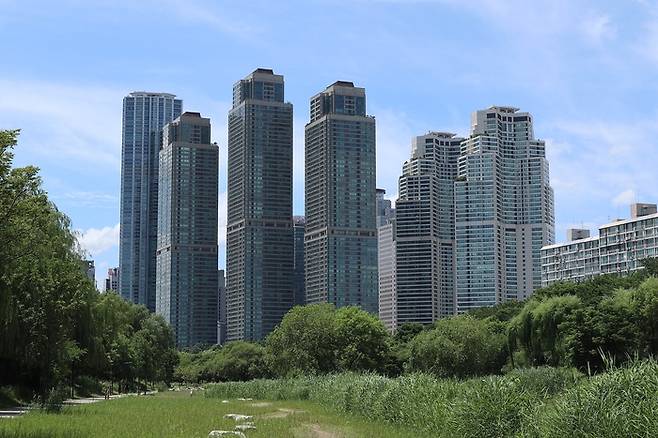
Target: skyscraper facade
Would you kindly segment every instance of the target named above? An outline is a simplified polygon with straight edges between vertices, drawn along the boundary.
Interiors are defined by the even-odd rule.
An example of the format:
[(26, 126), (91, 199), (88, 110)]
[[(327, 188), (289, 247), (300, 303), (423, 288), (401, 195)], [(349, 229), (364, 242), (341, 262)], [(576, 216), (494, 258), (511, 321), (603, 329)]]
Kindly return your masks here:
[(284, 103), (284, 78), (267, 69), (257, 69), (233, 87), (233, 107), (229, 112), (227, 261), (227, 306), (228, 340), (259, 340), (268, 334), (280, 321), (293, 304), (293, 273), (294, 259), (292, 220), (292, 121), (293, 109), (291, 103)]
[(122, 297), (135, 303), (145, 305), (150, 311), (155, 311), (155, 291), (158, 203), (158, 176), (160, 140), (163, 126), (182, 114), (182, 101), (172, 94), (164, 93), (134, 92), (123, 98), (123, 113), (120, 222), (119, 262), (120, 270), (119, 289)]
[(113, 268), (109, 268), (108, 271), (107, 277), (105, 280), (105, 291), (111, 291), (118, 292), (119, 276), (119, 270), (118, 266)]
[(365, 89), (356, 87), (350, 82), (338, 81), (310, 99), (310, 121), (305, 128), (305, 198), (306, 220), (305, 255), (306, 295), (307, 303), (329, 302), (339, 306), (356, 305), (372, 313), (378, 313), (377, 235), (376, 226), (376, 147), (374, 118), (366, 115), (366, 100)]
[(455, 314), (454, 260), (455, 240), (454, 207), (454, 182), (457, 175), (457, 165), (462, 139), (450, 133), (440, 132), (430, 132), (425, 135), (417, 137), (413, 140), (411, 158), (404, 163), (402, 175), (399, 179), (399, 197), (396, 203), (395, 249), (396, 253), (396, 320), (397, 324), (412, 322), (430, 324), (439, 318)]
[(395, 211), (390, 200), (385, 199), (386, 190), (377, 188), (376, 193), (376, 214), (378, 245), (378, 272), (379, 306), (379, 318), (389, 330), (394, 330), (396, 326), (396, 320), (397, 314), (395, 310), (397, 306), (396, 285), (396, 270), (395, 247), (394, 221)]
[(462, 143), (458, 165), (458, 173), (455, 185), (456, 289), (457, 312), (461, 313), (477, 307), (490, 306), (510, 300), (523, 300), (541, 285), (541, 247), (554, 243), (554, 220), (553, 191), (549, 183), (549, 166), (545, 156), (545, 143), (534, 138), (532, 115), (510, 107), (493, 107), (473, 113), (471, 135)]
[(395, 219), (391, 219), (389, 222), (382, 225), (377, 228), (378, 243), (378, 277), (379, 299), (379, 318), (389, 331), (394, 331), (397, 327), (397, 282), (396, 275), (397, 271), (396, 252), (395, 229)]
[(304, 245), (305, 225), (306, 221), (304, 216), (294, 216), (293, 221), (294, 249), (294, 262), (293, 273), (294, 277), (293, 281), (294, 295), (294, 305), (305, 305), (305, 281), (304, 258)]
[(95, 264), (93, 260), (83, 260), (83, 267), (88, 278), (96, 285), (95, 278)]
[(386, 190), (378, 188), (376, 191), (376, 225), (378, 229), (381, 226), (389, 223), (394, 217), (395, 211), (390, 200), (385, 199)]
[(221, 269), (218, 272), (218, 303), (217, 326), (217, 344), (222, 345), (226, 342), (227, 330), (227, 319), (226, 286), (225, 271)]
[(613, 222), (599, 227), (598, 236), (590, 237), (589, 229), (568, 229), (567, 242), (546, 246), (541, 250), (542, 268), (542, 286), (548, 286), (557, 282), (568, 281), (577, 282), (589, 279), (602, 274), (626, 275), (644, 268), (643, 263), (644, 259), (658, 256), (658, 208), (656, 204), (638, 203), (631, 205), (631, 215), (629, 219), (618, 219)]
[(219, 168), (218, 146), (211, 143), (210, 119), (201, 117), (199, 113), (186, 112), (164, 127), (159, 169), (157, 273), (156, 290), (156, 312), (164, 317), (174, 330), (177, 346), (182, 348), (203, 344), (213, 344), (217, 343), (218, 283), (218, 175)]

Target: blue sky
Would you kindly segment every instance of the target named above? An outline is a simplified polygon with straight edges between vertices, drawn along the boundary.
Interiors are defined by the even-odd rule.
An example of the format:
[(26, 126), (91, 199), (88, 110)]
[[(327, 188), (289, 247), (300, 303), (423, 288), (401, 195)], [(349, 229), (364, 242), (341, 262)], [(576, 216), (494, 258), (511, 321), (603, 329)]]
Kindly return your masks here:
[(96, 261), (99, 282), (109, 267), (117, 264), (122, 96), (136, 90), (172, 92), (184, 99), (184, 108), (212, 117), (214, 141), (219, 142), (222, 165), (220, 172), (220, 265), (224, 259), (226, 123), (233, 83), (257, 67), (271, 67), (286, 78), (286, 99), (294, 104), (295, 139), (294, 212), (303, 215), (303, 127), (308, 118), (308, 98), (336, 80), (351, 80), (367, 89), (369, 113), (376, 116), (378, 141), (378, 183), (394, 200), (402, 162), (408, 157), (411, 137), (434, 129), (468, 135), (471, 111), (494, 105), (512, 105), (533, 113), (536, 137), (546, 140), (556, 203), (556, 232), (561, 241), (568, 226), (594, 227), (613, 218), (629, 216), (627, 204), (633, 201), (658, 202), (658, 2), (646, 0), (535, 0), (404, 0), (298, 1), (112, 0), (60, 1), (0, 0), (0, 128), (22, 128), (15, 164), (38, 164), (51, 197), (72, 219), (82, 245)]

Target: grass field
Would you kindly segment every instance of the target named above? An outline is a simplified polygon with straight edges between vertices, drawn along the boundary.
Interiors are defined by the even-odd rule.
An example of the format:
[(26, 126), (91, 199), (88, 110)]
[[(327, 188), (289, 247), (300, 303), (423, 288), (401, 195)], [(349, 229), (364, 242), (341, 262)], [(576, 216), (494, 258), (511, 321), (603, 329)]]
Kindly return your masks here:
[[(466, 380), (439, 379), (426, 375), (407, 375), (397, 378), (388, 378), (375, 375), (343, 374), (275, 380), (261, 380), (215, 384), (208, 387), (205, 395), (212, 398), (247, 397), (275, 400), (306, 400), (346, 415), (356, 415), (365, 420), (404, 427), (411, 431), (421, 431), (427, 436), (446, 438), (503, 438), (507, 437), (528, 438), (620, 438), (624, 437), (647, 438), (658, 437), (658, 361), (646, 360), (620, 368), (611, 367), (608, 372), (589, 378), (569, 369), (543, 368), (516, 370), (501, 376), (491, 376)], [(406, 436), (423, 436), (415, 432)]]
[(167, 392), (149, 397), (129, 397), (82, 406), (66, 407), (61, 414), (47, 414), (39, 412), (32, 412), (20, 418), (0, 420), (0, 438), (69, 438), (92, 437), (114, 438), (137, 437), (180, 438), (207, 437), (210, 430), (232, 430), (236, 424), (233, 420), (224, 419), (224, 414), (231, 413), (253, 415), (257, 430), (245, 433), (250, 438), (265, 437), (269, 438), (290, 437), (298, 438), (309, 437), (323, 438), (380, 437), (402, 438), (419, 435), (404, 429), (376, 422), (370, 422), (347, 415), (334, 412), (308, 401), (303, 402), (285, 401), (267, 402), (230, 400), (227, 404), (218, 399), (206, 398), (200, 392), (191, 397), (185, 392)]
[[(210, 430), (233, 430), (235, 421), (223, 418), (228, 413), (253, 415), (257, 430), (248, 432), (247, 437), (292, 438), (431, 437), (454, 438), (555, 438), (572, 437), (585, 438), (658, 437), (658, 361), (646, 360), (590, 377), (568, 369), (543, 368), (516, 370), (504, 375), (465, 380), (443, 379), (418, 374), (392, 378), (374, 375), (344, 374), (286, 379), (213, 384), (191, 396), (186, 392), (167, 392), (152, 396), (130, 397), (78, 407), (69, 407), (59, 414), (33, 412), (16, 419), (0, 419), (0, 438), (159, 437), (207, 437)], [(260, 401), (239, 401), (237, 397), (250, 397)]]

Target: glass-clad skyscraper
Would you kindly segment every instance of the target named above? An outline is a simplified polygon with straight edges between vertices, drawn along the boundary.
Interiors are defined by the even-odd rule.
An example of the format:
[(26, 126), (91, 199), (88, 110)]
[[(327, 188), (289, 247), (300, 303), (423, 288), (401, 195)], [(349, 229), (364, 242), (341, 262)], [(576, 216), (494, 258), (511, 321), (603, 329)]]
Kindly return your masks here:
[(471, 133), (461, 146), (455, 190), (456, 290), (457, 313), (461, 313), (477, 307), (490, 306), (510, 300), (523, 300), (541, 285), (541, 247), (554, 243), (554, 220), (553, 191), (549, 184), (549, 166), (545, 156), (545, 143), (534, 138), (532, 115), (510, 107), (492, 107), (473, 113)]
[(178, 118), (165, 126), (160, 154), (156, 303), (156, 310), (173, 328), (178, 348), (184, 348), (202, 344), (217, 344), (218, 286), (218, 147), (210, 141), (211, 132), (210, 119), (201, 117), (199, 113), (186, 112)]
[(294, 249), (294, 278), (293, 282), (294, 296), (294, 305), (305, 305), (305, 291), (304, 250), (305, 220), (305, 216), (294, 216), (293, 221)]
[(399, 179), (399, 197), (396, 203), (396, 225), (395, 230), (396, 268), (396, 324), (411, 322), (430, 324), (439, 318), (452, 315), (455, 311), (454, 296), (454, 250), (455, 246), (454, 229), (454, 186), (457, 173), (457, 163), (462, 139), (453, 134), (441, 132), (432, 132), (414, 139), (411, 158), (404, 163), (402, 175)]
[(123, 117), (121, 185), (119, 260), (120, 269), (119, 288), (122, 297), (132, 302), (144, 305), (151, 311), (155, 311), (155, 288), (158, 202), (158, 184), (159, 150), (162, 127), (182, 114), (182, 101), (172, 94), (164, 93), (134, 92), (123, 98)]
[(366, 115), (366, 100), (365, 89), (356, 87), (352, 82), (338, 81), (310, 99), (310, 121), (305, 128), (305, 198), (306, 220), (305, 253), (306, 297), (307, 303), (328, 302), (339, 306), (356, 305), (371, 313), (378, 313), (377, 239), (376, 218), (376, 155), (375, 118)]
[(266, 336), (280, 321), (293, 304), (293, 262), (292, 195), (293, 110), (292, 104), (284, 102), (284, 78), (268, 69), (257, 69), (233, 87), (233, 107), (229, 113), (227, 259), (227, 308), (228, 340), (259, 340)]

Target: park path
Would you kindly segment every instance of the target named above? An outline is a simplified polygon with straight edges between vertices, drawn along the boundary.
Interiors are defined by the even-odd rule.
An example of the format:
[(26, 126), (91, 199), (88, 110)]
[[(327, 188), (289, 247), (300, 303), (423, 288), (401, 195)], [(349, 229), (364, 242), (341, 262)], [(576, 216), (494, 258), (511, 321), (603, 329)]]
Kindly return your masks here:
[[(0, 419), (7, 418), (15, 418), (26, 413), (33, 408), (29, 406), (16, 406), (16, 407), (0, 409)], [(102, 396), (98, 396), (94, 397), (88, 397), (68, 399), (63, 402), (63, 405), (68, 406), (84, 405), (103, 401), (107, 400)], [(111, 395), (109, 399), (115, 399), (127, 396), (131, 396), (152, 395), (156, 393), (156, 391), (151, 391), (144, 394), (131, 393)]]

